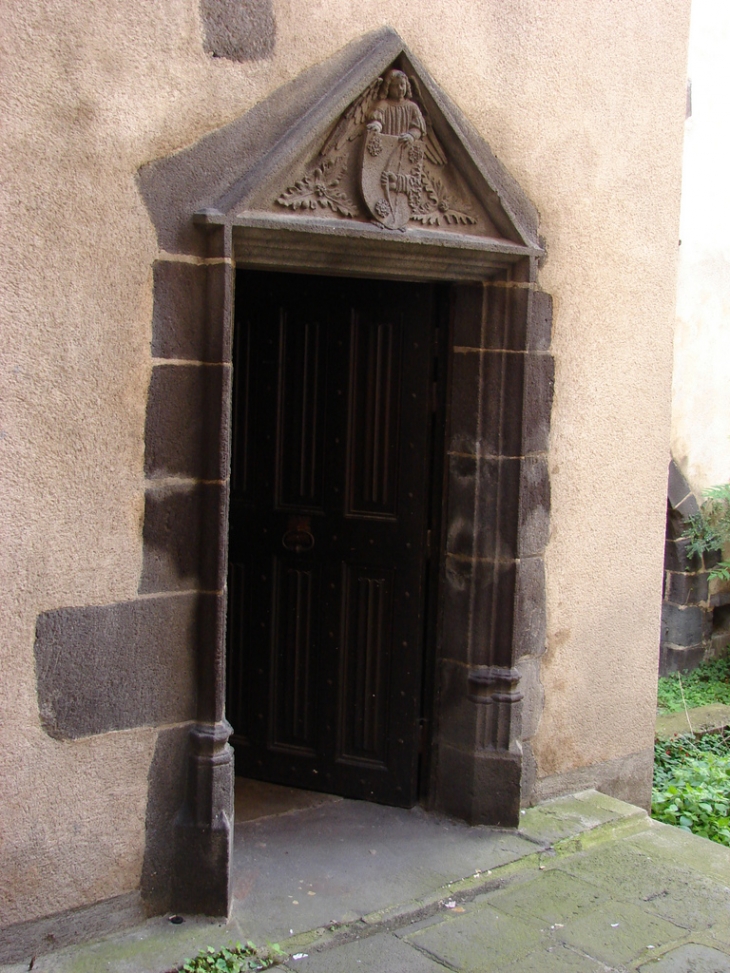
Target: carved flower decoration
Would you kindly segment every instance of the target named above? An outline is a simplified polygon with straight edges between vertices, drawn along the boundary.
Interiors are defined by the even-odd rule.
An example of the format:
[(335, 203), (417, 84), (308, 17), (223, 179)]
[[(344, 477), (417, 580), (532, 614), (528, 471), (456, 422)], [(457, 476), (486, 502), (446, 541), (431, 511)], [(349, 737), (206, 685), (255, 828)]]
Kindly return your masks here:
[(436, 226), (446, 224), (454, 225), (459, 224), (474, 224), (478, 221), (465, 208), (461, 208), (460, 201), (449, 195), (443, 182), (435, 177), (430, 173), (425, 173), (423, 183), (426, 197), (421, 202), (411, 219), (420, 222), (425, 225)]
[(374, 208), (377, 216), (383, 219), (387, 218), (391, 213), (391, 208), (384, 198), (376, 203)]
[(417, 142), (413, 142), (409, 147), (408, 152), (408, 158), (411, 163), (416, 165), (423, 161), (424, 150), (422, 145)]
[(326, 160), (278, 197), (277, 203), (295, 210), (316, 210), (318, 206), (329, 209), (343, 216), (352, 217), (357, 215), (357, 208), (345, 192), (338, 187), (347, 170), (347, 162), (341, 157)]
[(377, 133), (374, 133), (368, 141), (367, 150), (371, 156), (376, 157), (382, 152), (382, 141)]
[(415, 212), (417, 212), (420, 206), (421, 202), (421, 193), (417, 191), (409, 191), (408, 196), (409, 205), (411, 209)]

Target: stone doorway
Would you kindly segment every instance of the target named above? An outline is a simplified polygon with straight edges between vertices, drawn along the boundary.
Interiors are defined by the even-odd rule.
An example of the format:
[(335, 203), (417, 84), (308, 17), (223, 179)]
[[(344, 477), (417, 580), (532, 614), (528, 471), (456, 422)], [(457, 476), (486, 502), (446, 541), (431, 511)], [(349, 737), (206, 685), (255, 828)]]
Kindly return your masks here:
[[(535, 770), (529, 744), (540, 713), (539, 659), (545, 647), (544, 566), (549, 514), (547, 455), (552, 392), (551, 301), (536, 285), (540, 247), (536, 211), (451, 101), (392, 31), (385, 30), (340, 53), (306, 89), (293, 85), (257, 111), (140, 173), (140, 187), (158, 230), (161, 252), (155, 267), (154, 358), (146, 427), (146, 474), (150, 481), (175, 475), (181, 480), (163, 491), (149, 484), (144, 533), (157, 545), (143, 569), (142, 593), (179, 589), (179, 581), (157, 571), (161, 551), (178, 552), (175, 523), (195, 524), (198, 556), (186, 573), (196, 583), (194, 723), (188, 734), (188, 771), (183, 810), (177, 817), (177, 908), (222, 913), (229, 895), (233, 770), (225, 714), (225, 628), (233, 314), (236, 269), (445, 283), (450, 289), (448, 367), (451, 378), (445, 409), (443, 529), (438, 540), (437, 620), (434, 653), (433, 727), (428, 780), (429, 806), (474, 823), (516, 825), (521, 802), (529, 801)], [(375, 158), (397, 158), (397, 171), (383, 170), (379, 185), (387, 186), (398, 227), (347, 206), (322, 167), (340, 138), (334, 134), (376, 96), (388, 103), (406, 98), (413, 140), (421, 140), (423, 151), (390, 150), (398, 112), (383, 106), (385, 152), (368, 136)], [(421, 164), (448, 169), (447, 198), (436, 203), (436, 183), (419, 174)], [(363, 140), (348, 143), (350, 173), (341, 191), (353, 195)], [(272, 121), (266, 138), (259, 127), (262, 116)], [(405, 74), (410, 87), (392, 81)], [(381, 200), (369, 201), (378, 217)]]

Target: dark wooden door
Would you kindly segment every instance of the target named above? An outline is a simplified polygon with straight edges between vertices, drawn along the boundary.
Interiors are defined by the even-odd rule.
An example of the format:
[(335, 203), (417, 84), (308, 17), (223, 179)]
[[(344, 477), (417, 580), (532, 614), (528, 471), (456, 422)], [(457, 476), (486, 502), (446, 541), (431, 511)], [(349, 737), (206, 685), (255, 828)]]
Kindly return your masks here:
[(433, 286), (240, 271), (237, 280), (234, 352), (234, 402), (229, 560), (228, 677), (227, 715), (232, 724), (237, 774), (401, 806), (412, 806), (417, 797), (418, 746), (424, 635), (424, 586), (426, 577), (435, 301)]

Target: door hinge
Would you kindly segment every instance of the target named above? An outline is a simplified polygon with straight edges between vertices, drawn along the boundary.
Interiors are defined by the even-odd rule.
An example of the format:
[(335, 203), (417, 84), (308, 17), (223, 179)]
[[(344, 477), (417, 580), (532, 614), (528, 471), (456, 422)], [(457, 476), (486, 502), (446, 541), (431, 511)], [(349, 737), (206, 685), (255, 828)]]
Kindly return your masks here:
[(432, 549), (432, 530), (428, 529), (426, 532), (425, 555), (427, 559), (431, 557)]

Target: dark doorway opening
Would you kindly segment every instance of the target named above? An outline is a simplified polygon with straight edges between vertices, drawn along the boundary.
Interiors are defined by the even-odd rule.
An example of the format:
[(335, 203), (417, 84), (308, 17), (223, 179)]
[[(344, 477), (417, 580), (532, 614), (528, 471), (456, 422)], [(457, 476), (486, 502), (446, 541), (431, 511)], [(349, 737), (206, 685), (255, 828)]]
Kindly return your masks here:
[(241, 270), (236, 281), (231, 493), (229, 531), (227, 716), (232, 725), (237, 775), (410, 808), (422, 794), (428, 753), (426, 725), (432, 697), (443, 458), (445, 356), (449, 287), (437, 284), (322, 277)]

